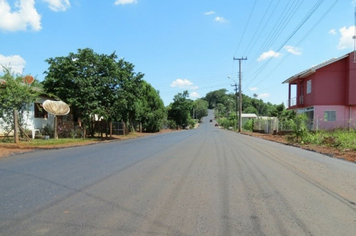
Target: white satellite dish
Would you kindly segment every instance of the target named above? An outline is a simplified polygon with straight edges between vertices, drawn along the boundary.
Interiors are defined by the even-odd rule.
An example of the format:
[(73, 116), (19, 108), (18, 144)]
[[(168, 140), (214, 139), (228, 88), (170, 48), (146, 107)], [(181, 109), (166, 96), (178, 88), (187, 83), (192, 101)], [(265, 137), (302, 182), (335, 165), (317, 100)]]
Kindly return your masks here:
[(53, 114), (51, 115), (60, 116), (67, 115), (70, 111), (70, 107), (65, 103), (62, 101), (57, 101), (47, 100), (43, 103), (43, 107), (47, 112)]

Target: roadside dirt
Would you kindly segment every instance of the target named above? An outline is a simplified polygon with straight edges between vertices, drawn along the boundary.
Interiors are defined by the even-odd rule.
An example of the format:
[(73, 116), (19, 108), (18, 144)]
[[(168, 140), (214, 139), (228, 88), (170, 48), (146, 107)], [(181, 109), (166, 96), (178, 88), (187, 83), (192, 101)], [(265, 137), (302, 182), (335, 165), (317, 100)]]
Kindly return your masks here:
[[(38, 147), (34, 147), (28, 146), (28, 144), (20, 142), (20, 144), (10, 143), (2, 144), (0, 141), (0, 158), (8, 157), (11, 156), (16, 155), (27, 152), (30, 152), (36, 149), (54, 149), (70, 147), (77, 146), (81, 146), (105, 142), (112, 142), (122, 140), (132, 139), (146, 136), (158, 134), (158, 133), (135, 133), (126, 136), (118, 135), (112, 135), (114, 136), (108, 138), (104, 138), (100, 141), (93, 141), (74, 143), (65, 144), (57, 145), (49, 145)], [(159, 132), (160, 133), (174, 132), (171, 130), (163, 130)]]
[(346, 160), (351, 162), (355, 162), (356, 164), (356, 150), (339, 150), (338, 148), (325, 146), (305, 145), (300, 144), (296, 143), (292, 143), (287, 140), (287, 136), (283, 135), (279, 135), (265, 134), (257, 133), (243, 132), (243, 134), (268, 140), (288, 145), (293, 146), (312, 151), (323, 154), (328, 156)]
[[(289, 142), (286, 136), (281, 135), (277, 135), (265, 134), (257, 133), (243, 132), (243, 134), (264, 139), (297, 147), (316, 152), (327, 155), (333, 157), (343, 159), (352, 162), (356, 163), (356, 150), (340, 150), (336, 148), (324, 146), (303, 145)], [(95, 143), (116, 141), (129, 139), (141, 137), (151, 135), (155, 135), (148, 133), (137, 133), (133, 135), (123, 136), (115, 136), (115, 135), (110, 138), (105, 138), (101, 141), (92, 141), (84, 143), (76, 143), (70, 144), (56, 145), (41, 147), (41, 149), (66, 148), (64, 147), (88, 145)], [(18, 145), (14, 144), (8, 144), (4, 145), (0, 143), (0, 158), (19, 154), (32, 151), (37, 147), (29, 147), (23, 144)], [(174, 132), (171, 130), (164, 130), (158, 133)]]

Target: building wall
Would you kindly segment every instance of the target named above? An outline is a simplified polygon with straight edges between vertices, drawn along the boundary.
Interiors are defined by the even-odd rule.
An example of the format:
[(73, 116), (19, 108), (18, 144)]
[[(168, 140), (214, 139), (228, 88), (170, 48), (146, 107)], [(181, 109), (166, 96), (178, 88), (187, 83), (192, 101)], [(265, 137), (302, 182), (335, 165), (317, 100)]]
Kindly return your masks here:
[(312, 81), (312, 102), (308, 105), (346, 105), (347, 95), (346, 89), (347, 85), (347, 67), (348, 57), (339, 61), (333, 63), (317, 70), (314, 74), (315, 76)]
[[(49, 125), (53, 130), (54, 126), (54, 116), (50, 114), (48, 114), (48, 118), (34, 118), (34, 104), (32, 104), (31, 109), (31, 113), (32, 111), (30, 122), (29, 120), (31, 126), (31, 130), (34, 129), (42, 129), (47, 125)], [(40, 97), (42, 98), (38, 98), (36, 102), (39, 103), (43, 103), (48, 98), (44, 98)]]
[[(33, 102), (30, 106), (29, 111), (24, 117), (24, 122), (25, 124), (23, 128), (27, 130), (31, 130), (33, 135), (35, 130), (40, 130), (44, 128), (47, 124), (53, 129), (54, 125), (54, 116), (50, 114), (48, 114), (48, 118), (34, 118), (34, 104)], [(36, 102), (41, 103), (43, 103), (48, 98), (39, 97)], [(0, 124), (0, 136), (1, 136), (5, 135), (3, 127)]]
[[(304, 104), (301, 105), (304, 107), (308, 107), (314, 105), (314, 103), (316, 92), (316, 84), (315, 86), (316, 80), (316, 75), (315, 73), (310, 76), (304, 79), (303, 80), (303, 85), (302, 83), (304, 95)], [(308, 94), (307, 91), (307, 81), (310, 80), (311, 80), (311, 93)]]
[[(332, 105), (328, 106), (326, 105), (322, 105), (320, 106), (314, 106), (314, 129), (316, 130), (321, 129), (330, 130), (340, 128), (356, 128), (356, 106), (348, 106)], [(325, 121), (324, 118), (325, 111), (335, 111), (336, 113), (336, 120), (334, 121)]]
[(348, 59), (348, 82), (346, 91), (348, 92), (347, 103), (347, 105), (356, 105), (356, 64), (354, 61), (354, 53), (351, 53)]

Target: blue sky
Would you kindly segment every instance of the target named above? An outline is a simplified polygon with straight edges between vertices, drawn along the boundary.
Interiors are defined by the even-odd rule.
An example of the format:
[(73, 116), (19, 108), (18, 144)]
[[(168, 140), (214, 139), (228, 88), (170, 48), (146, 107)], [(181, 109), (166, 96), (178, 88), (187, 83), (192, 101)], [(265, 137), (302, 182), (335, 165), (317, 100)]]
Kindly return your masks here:
[(252, 97), (254, 93), (266, 102), (277, 104), (287, 101), (288, 86), (282, 82), (295, 74), (332, 58), (341, 56), (354, 50), (354, 20), (356, 1), (348, 0), (208, 0), (201, 1), (183, 0), (178, 1), (138, 0), (104, 0), (100, 1), (70, 0), (0, 0), (0, 64), (12, 67), (13, 71), (26, 75), (31, 74), (41, 81), (49, 65), (44, 61), (51, 57), (66, 56), (80, 48), (92, 48), (95, 52), (109, 54), (115, 51), (118, 56), (135, 65), (135, 71), (145, 73), (144, 79), (159, 91), (166, 106), (171, 102), (175, 94), (188, 90), (192, 99), (205, 96), (207, 92), (223, 88), (233, 92), (232, 81), (229, 76), (238, 82), (239, 63), (232, 58), (248, 57), (242, 64), (242, 92)]

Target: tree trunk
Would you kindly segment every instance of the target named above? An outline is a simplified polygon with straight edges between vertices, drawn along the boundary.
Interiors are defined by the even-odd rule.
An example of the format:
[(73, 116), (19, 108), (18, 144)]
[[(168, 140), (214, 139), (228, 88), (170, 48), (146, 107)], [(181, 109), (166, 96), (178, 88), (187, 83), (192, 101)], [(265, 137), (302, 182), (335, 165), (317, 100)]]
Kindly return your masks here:
[(110, 137), (112, 137), (113, 126), (113, 122), (111, 120), (109, 124), (110, 128)]
[(57, 121), (57, 117), (55, 114), (54, 119), (54, 139), (58, 139), (58, 126)]
[(14, 141), (17, 145), (19, 142), (19, 135), (18, 120), (18, 112), (15, 108), (13, 111), (14, 119)]

